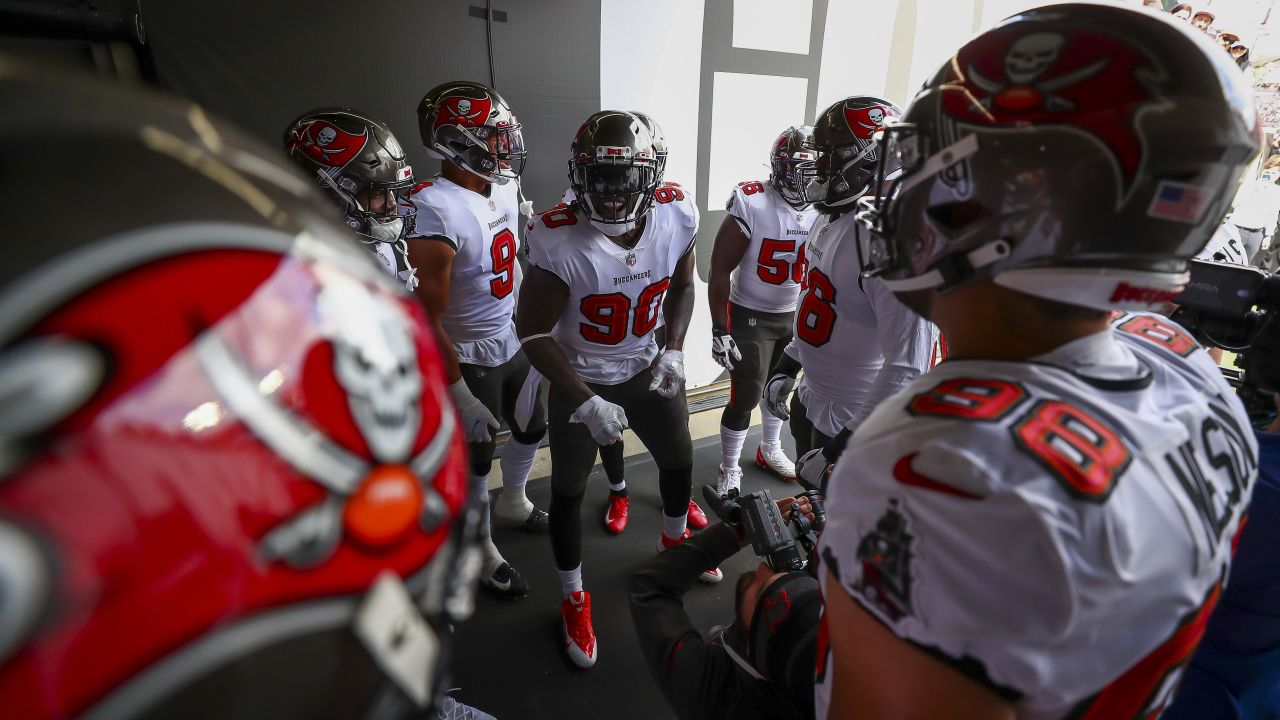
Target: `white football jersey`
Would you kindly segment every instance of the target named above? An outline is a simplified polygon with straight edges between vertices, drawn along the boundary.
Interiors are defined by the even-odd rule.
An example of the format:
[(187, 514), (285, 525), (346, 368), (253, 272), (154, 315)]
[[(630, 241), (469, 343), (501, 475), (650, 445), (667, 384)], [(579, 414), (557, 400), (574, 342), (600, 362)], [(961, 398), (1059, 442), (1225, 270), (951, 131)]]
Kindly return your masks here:
[(805, 380), (796, 391), (810, 421), (823, 433), (833, 437), (848, 424), (867, 395), (888, 355), (895, 365), (923, 370), (929, 366), (937, 328), (899, 302), (880, 279), (860, 277), (865, 253), (858, 250), (867, 232), (855, 233), (856, 219), (851, 212), (831, 221), (824, 214), (814, 224), (804, 251), (805, 279), (793, 326), (793, 347), (805, 373)]
[[(846, 592), (892, 632), (974, 677), (1011, 701), (1021, 719), (1152, 717), (1170, 698), (1226, 580), (1233, 542), (1247, 508), (1257, 471), (1257, 445), (1242, 405), (1213, 363), (1186, 331), (1161, 315), (1121, 315), (1109, 331), (1082, 338), (1027, 363), (949, 359), (878, 408), (853, 437), (831, 477), (819, 557), (840, 586), (825, 585), (825, 594)], [(817, 717), (825, 718), (831, 691), (830, 654), (818, 662)]]
[(1197, 259), (1209, 261), (1224, 262), (1243, 265), (1249, 264), (1239, 230), (1236, 226), (1228, 221), (1221, 224), (1211, 237), (1205, 247), (1196, 255)]
[(746, 252), (731, 276), (730, 299), (735, 304), (761, 312), (772, 313), (792, 312), (796, 307), (803, 270), (803, 247), (811, 227), (819, 214), (811, 205), (799, 210), (788, 204), (770, 184), (759, 182), (743, 182), (734, 188), (726, 206), (727, 213), (737, 221), (750, 242)]
[(416, 187), (410, 197), (416, 209), (414, 237), (442, 237), (455, 248), (450, 280), (449, 304), (442, 319), (442, 325), (453, 344), (461, 362), (493, 367), (504, 363), (519, 351), (513, 320), (519, 246), (519, 201), (516, 183), (492, 184), (488, 197), (462, 187), (438, 175)]
[(692, 199), (677, 186), (666, 185), (659, 189), (636, 246), (629, 251), (619, 246), (590, 224), (586, 216), (567, 206), (558, 206), (532, 219), (528, 234), (531, 264), (556, 275), (569, 287), (570, 296), (553, 334), (574, 369), (584, 381), (602, 384), (622, 383), (650, 365), (658, 351), (653, 332), (661, 323), (662, 303), (678, 261), (693, 248), (699, 217)]

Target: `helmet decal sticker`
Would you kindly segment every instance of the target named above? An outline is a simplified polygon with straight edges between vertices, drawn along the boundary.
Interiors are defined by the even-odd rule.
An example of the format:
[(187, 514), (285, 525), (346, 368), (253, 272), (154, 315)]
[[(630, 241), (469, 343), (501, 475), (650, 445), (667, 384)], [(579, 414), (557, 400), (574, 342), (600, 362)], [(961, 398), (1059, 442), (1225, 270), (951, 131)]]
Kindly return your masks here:
[[(1164, 73), (1130, 44), (1100, 33), (1081, 30), (1066, 32), (992, 32), (965, 47), (950, 66), (954, 77), (944, 83), (943, 110), (963, 124), (992, 127), (1015, 127), (1026, 124), (1060, 125), (1076, 129), (1103, 145), (1114, 159), (1122, 197), (1131, 189), (1143, 163), (1145, 142), (1136, 121), (1141, 113), (1162, 104), (1157, 90)], [(1124, 108), (1117, 112), (1098, 112), (1099, 106)]]
[(445, 125), (460, 125), (468, 127), (478, 127), (483, 125), (491, 113), (492, 103), (489, 98), (449, 97), (441, 100), (440, 109), (432, 129), (438, 129)]
[(299, 149), (317, 162), (333, 168), (342, 168), (360, 153), (368, 141), (367, 131), (356, 134), (346, 132), (324, 120), (316, 120), (302, 125), (295, 130), (286, 148), (287, 153)]
[(871, 140), (874, 134), (882, 128), (886, 119), (890, 116), (890, 109), (880, 105), (874, 105), (862, 107), (850, 107), (846, 105), (843, 109), (845, 119), (853, 135), (862, 140)]

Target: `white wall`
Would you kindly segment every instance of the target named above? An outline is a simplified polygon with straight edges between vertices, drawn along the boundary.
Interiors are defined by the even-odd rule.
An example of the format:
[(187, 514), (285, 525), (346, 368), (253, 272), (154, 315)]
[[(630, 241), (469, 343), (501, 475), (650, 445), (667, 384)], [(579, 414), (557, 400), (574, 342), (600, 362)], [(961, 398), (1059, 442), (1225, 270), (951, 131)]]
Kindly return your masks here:
[(702, 0), (650, 0), (640, 3), (629, 0), (602, 0), (600, 36), (600, 109), (645, 111), (659, 121), (670, 149), (667, 177), (678, 181), (692, 192), (696, 192), (698, 123), (701, 93), (699, 68), (701, 64), (704, 6)]

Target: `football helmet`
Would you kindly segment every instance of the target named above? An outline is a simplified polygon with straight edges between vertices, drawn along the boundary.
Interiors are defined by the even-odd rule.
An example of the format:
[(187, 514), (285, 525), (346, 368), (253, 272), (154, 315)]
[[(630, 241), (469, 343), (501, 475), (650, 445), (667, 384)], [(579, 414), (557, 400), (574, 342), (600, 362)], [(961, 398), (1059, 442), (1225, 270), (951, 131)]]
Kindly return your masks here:
[(431, 157), (448, 161), (488, 182), (502, 184), (519, 177), (523, 171), (527, 156), (522, 134), (522, 126), (508, 104), (497, 91), (478, 83), (463, 81), (455, 81), (439, 85), (427, 92), (421, 100), (417, 109), (419, 128), (423, 145)]
[(649, 132), (653, 140), (653, 151), (658, 164), (658, 184), (662, 183), (664, 178), (668, 155), (668, 147), (663, 133), (656, 121), (649, 114), (638, 111), (630, 111), (632, 115), (638, 117)]
[[(88, 78), (62, 78), (0, 61), (1, 131), (14, 143), (4, 156), (23, 171), (0, 174), (0, 189), (28, 213), (14, 214), (15, 232), (39, 235), (42, 243), (8, 243), (0, 269), (0, 690), (7, 717), (99, 717), (422, 717), (446, 690), (452, 625), (470, 614), (478, 565), (478, 502), (468, 497), (466, 454), (434, 336), (421, 310), (321, 208), (324, 200), (278, 154), (192, 105)], [(72, 165), (87, 188), (72, 208), (43, 189)]]
[(816, 177), (815, 159), (817, 157), (812, 126), (790, 127), (778, 136), (771, 147), (770, 158), (771, 173), (769, 179), (769, 183), (787, 203), (796, 208), (800, 208), (808, 205), (805, 189)]
[(818, 156), (815, 165), (816, 177), (805, 186), (805, 199), (827, 213), (851, 209), (855, 202), (869, 191), (878, 167), (874, 138), (884, 125), (900, 116), (902, 111), (890, 101), (872, 96), (853, 96), (835, 103), (822, 112), (813, 126), (814, 141)]
[(1233, 63), (1201, 34), (1166, 16), (1114, 5), (1081, 3), (1041, 7), (1011, 17), (968, 42), (923, 87), (900, 122), (886, 127), (879, 144), (882, 167), (875, 197), (864, 198), (861, 216), (873, 230), (870, 267), (895, 291), (952, 288), (972, 279), (987, 279), (1029, 295), (1096, 309), (1156, 309), (1172, 299), (1187, 281), (1187, 263), (1217, 229), (1243, 170), (1259, 151), (1262, 133), (1248, 87)]
[(400, 144), (386, 125), (362, 113), (344, 108), (329, 108), (311, 111), (294, 120), (285, 131), (285, 152), (307, 175), (316, 179), (319, 184), (343, 209), (347, 223), (366, 243), (382, 242), (394, 246), (401, 262), (408, 268), (407, 247), (403, 241), (417, 211), (407, 197), (414, 183), (413, 173)]
[(568, 173), (576, 204), (587, 214), (590, 222), (604, 234), (615, 237), (631, 231), (652, 206), (655, 192), (659, 184), (658, 169), (652, 137), (641, 120), (631, 113), (620, 111), (601, 111), (590, 116), (577, 132), (571, 146), (571, 158), (568, 163)]

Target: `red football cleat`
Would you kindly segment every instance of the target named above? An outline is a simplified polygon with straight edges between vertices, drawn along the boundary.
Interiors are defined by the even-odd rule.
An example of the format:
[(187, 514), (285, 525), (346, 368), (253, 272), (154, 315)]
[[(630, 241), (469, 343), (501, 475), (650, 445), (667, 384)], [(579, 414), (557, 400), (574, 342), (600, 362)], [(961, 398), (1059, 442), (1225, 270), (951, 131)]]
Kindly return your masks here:
[[(660, 533), (660, 541), (656, 548), (657, 552), (661, 553), (667, 549), (679, 544), (691, 536), (690, 531), (686, 528), (681, 538), (676, 540), (669, 539), (664, 533)], [(715, 584), (720, 582), (723, 578), (723, 573), (717, 568), (712, 568), (703, 572), (699, 577), (700, 581), (707, 584)]]
[(581, 668), (591, 668), (596, 663), (597, 651), (596, 639), (591, 619), (590, 594), (585, 591), (576, 591), (562, 601), (561, 607), (564, 648), (571, 660)]
[(610, 494), (604, 520), (606, 530), (610, 533), (616, 535), (621, 534), (627, 526), (629, 511), (629, 497)]
[(708, 520), (705, 514), (692, 498), (690, 498), (687, 515), (687, 524), (695, 529), (702, 529), (708, 526)]

